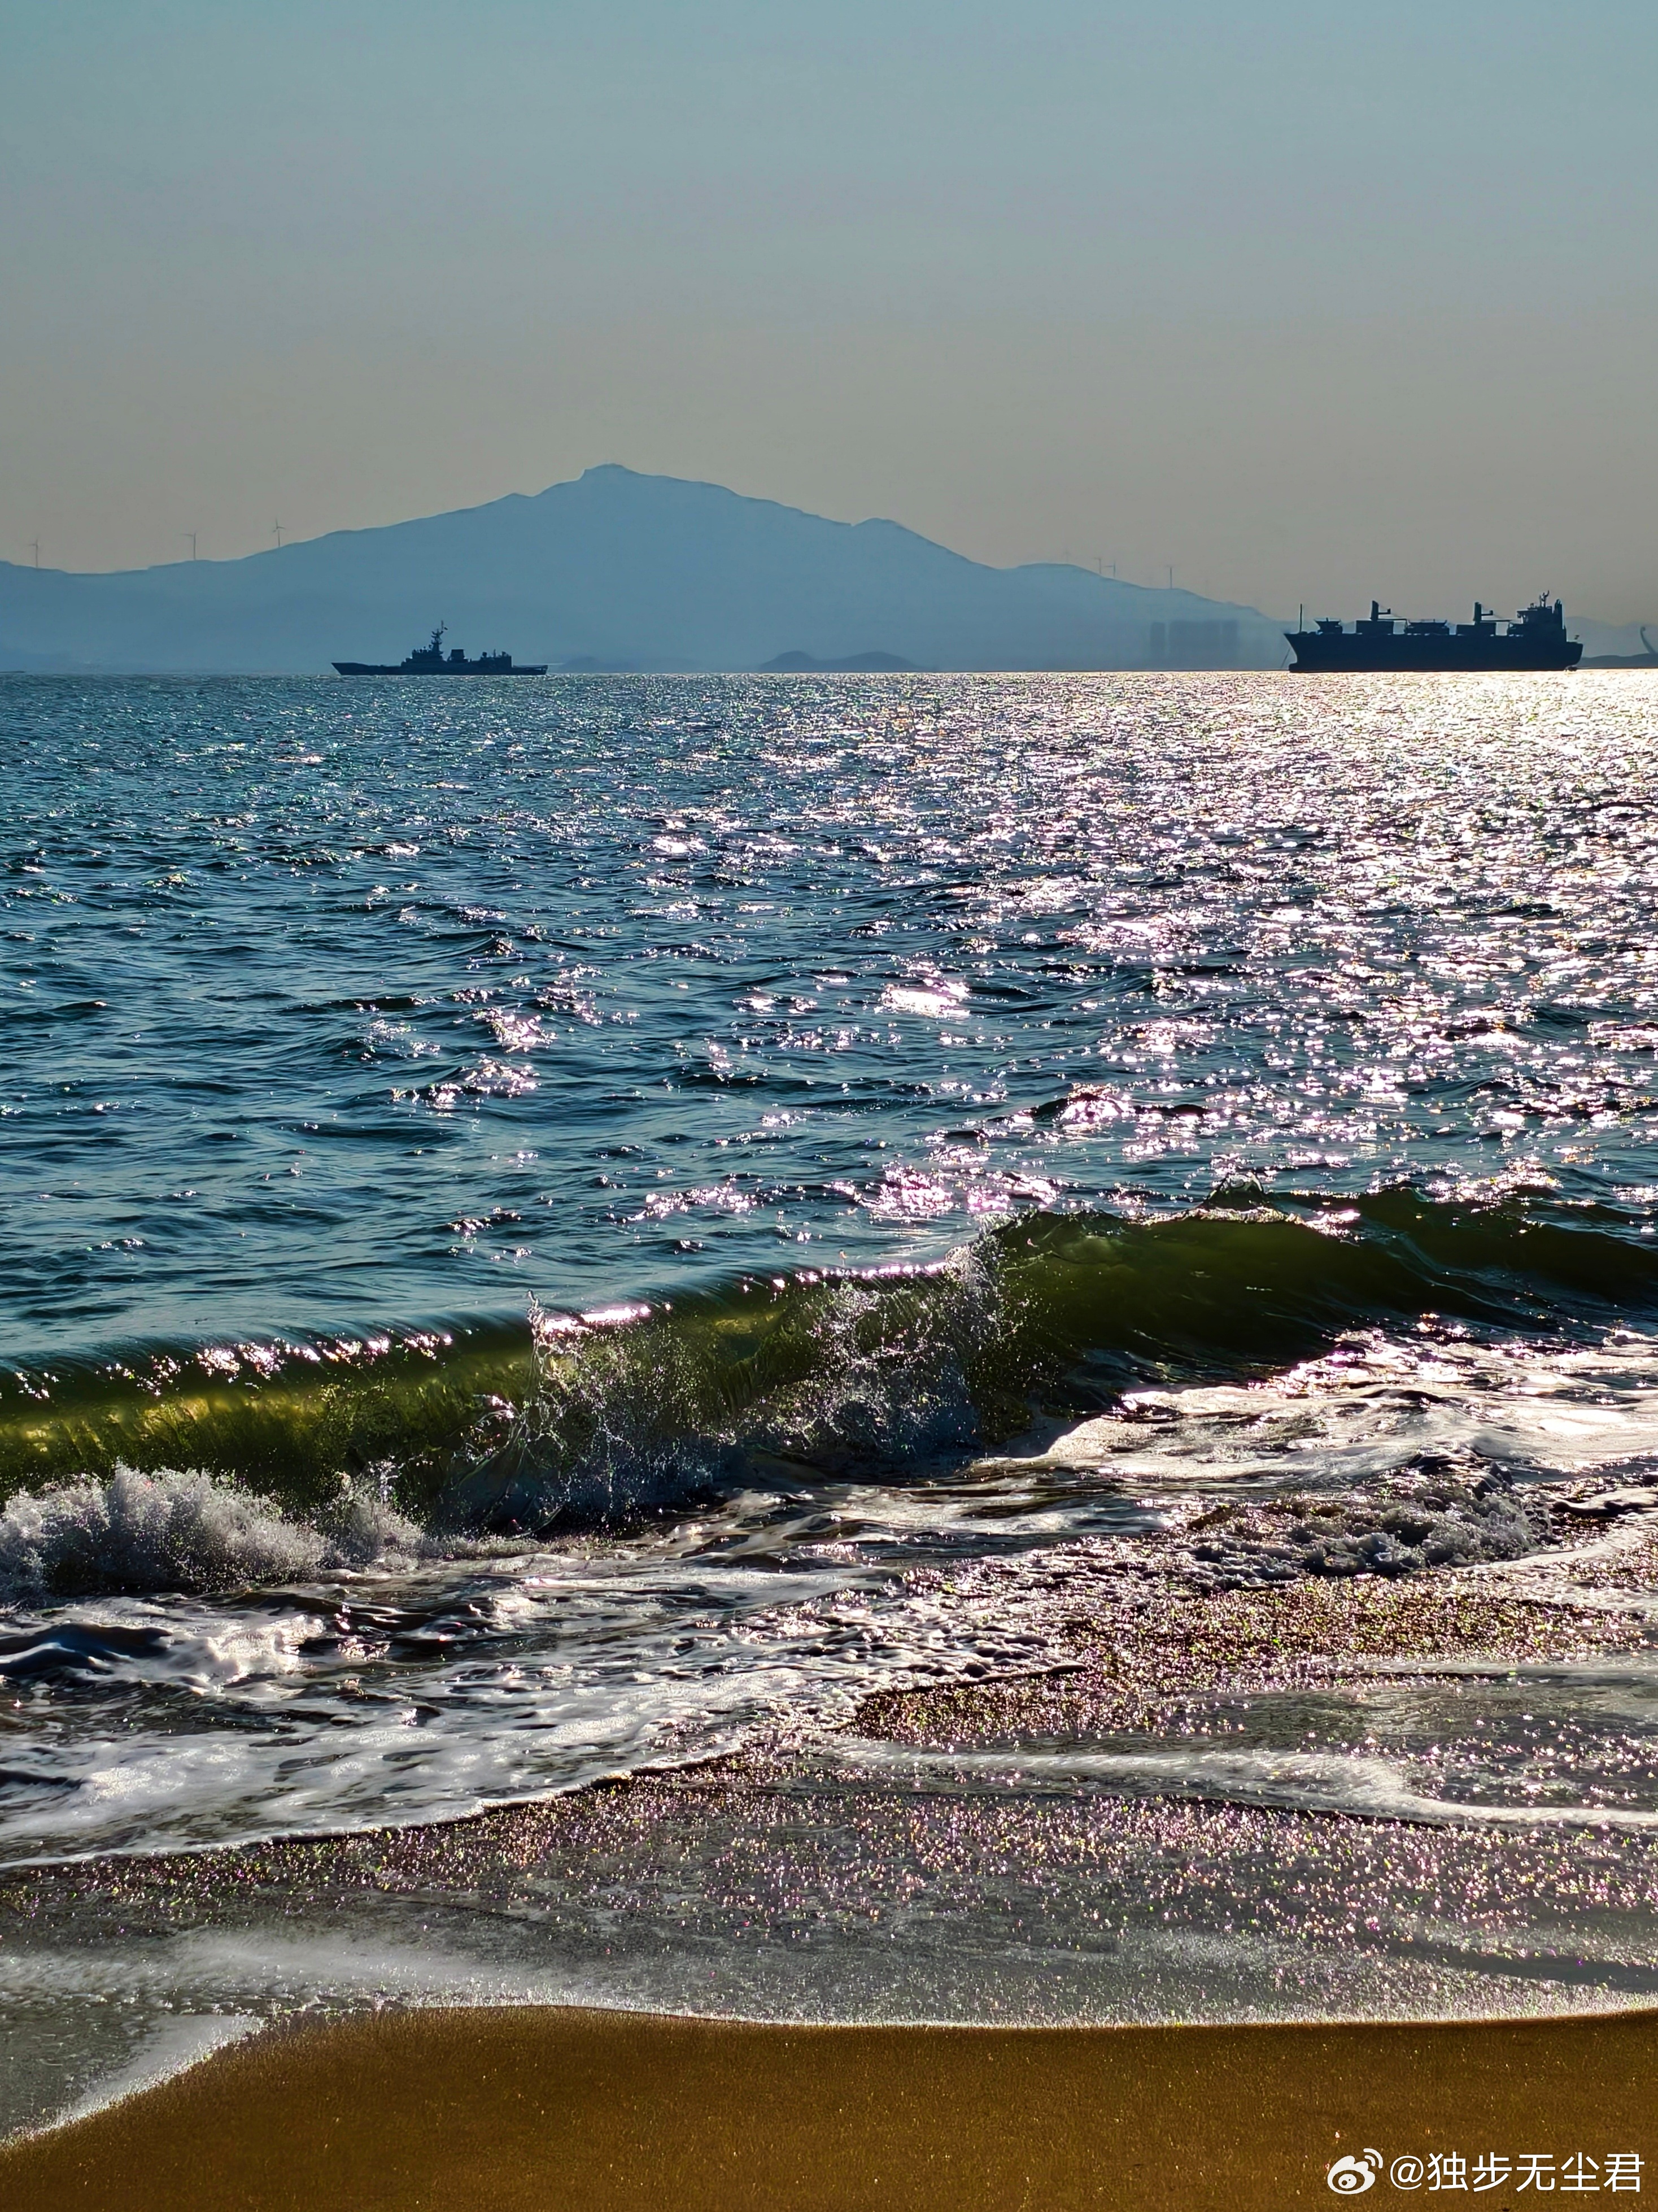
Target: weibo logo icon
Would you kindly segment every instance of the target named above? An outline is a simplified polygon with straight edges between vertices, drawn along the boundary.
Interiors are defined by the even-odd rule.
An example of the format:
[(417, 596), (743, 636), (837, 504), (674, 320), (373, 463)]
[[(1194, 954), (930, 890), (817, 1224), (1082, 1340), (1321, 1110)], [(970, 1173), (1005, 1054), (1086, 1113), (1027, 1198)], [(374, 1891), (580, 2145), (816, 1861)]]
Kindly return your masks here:
[(1347, 2155), (1335, 2161), (1327, 2173), (1327, 2183), (1331, 2191), (1351, 2197), (1362, 2194), (1372, 2188), (1383, 2163), (1382, 2153), (1367, 2147), (1360, 2156)]

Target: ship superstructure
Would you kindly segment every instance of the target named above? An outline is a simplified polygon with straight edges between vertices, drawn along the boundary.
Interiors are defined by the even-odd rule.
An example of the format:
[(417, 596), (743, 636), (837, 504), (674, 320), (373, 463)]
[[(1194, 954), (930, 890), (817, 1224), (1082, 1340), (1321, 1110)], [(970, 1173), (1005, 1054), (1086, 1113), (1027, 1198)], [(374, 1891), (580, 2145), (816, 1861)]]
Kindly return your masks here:
[(1476, 601), (1473, 623), (1455, 625), (1441, 621), (1400, 620), (1372, 600), (1369, 621), (1361, 619), (1349, 628), (1338, 618), (1321, 618), (1311, 630), (1303, 627), (1285, 634), (1297, 656), (1292, 666), (1296, 672), (1559, 670), (1576, 666), (1582, 656), (1582, 645), (1567, 638), (1563, 603), (1544, 596), (1503, 624)]
[(434, 630), (428, 646), (414, 649), (401, 664), (367, 664), (337, 660), (332, 665), (342, 676), (376, 676), (401, 675), (459, 677), (486, 676), (537, 676), (546, 674), (546, 665), (515, 665), (510, 653), (486, 653), (469, 659), (461, 647), (452, 647), (446, 653), (441, 644), (447, 626), (440, 623)]

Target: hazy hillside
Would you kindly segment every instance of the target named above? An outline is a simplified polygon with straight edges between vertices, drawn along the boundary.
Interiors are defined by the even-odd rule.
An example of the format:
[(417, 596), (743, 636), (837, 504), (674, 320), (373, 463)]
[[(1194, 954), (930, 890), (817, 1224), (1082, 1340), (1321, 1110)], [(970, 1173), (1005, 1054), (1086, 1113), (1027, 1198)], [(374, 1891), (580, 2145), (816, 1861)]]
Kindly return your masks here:
[(889, 521), (843, 524), (700, 483), (639, 475), (612, 465), (541, 493), (374, 530), (343, 532), (228, 562), (183, 563), (104, 576), (0, 565), (0, 667), (325, 672), (334, 658), (397, 661), (440, 619), (468, 652), (503, 646), (521, 660), (662, 669), (751, 669), (793, 653), (820, 664), (886, 654), (930, 669), (1078, 669), (1154, 665), (1282, 665), (1288, 657), (1278, 627), (1254, 611), (1118, 581), (1060, 563), (999, 570), (967, 559)]
[(1631, 658), (1644, 657), (1651, 648), (1647, 645), (1647, 637), (1658, 642), (1658, 622), (1648, 621), (1644, 639), (1640, 623), (1613, 625), (1588, 618), (1570, 617), (1568, 623), (1569, 634), (1584, 643), (1586, 657), (1606, 655)]

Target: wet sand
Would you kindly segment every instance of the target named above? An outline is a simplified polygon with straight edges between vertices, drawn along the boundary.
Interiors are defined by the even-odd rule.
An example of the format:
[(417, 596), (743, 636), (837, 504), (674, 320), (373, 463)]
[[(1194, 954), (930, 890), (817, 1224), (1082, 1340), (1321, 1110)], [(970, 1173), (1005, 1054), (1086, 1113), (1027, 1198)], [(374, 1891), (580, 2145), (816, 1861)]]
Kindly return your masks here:
[[(1382, 2172), (1369, 2203), (1434, 2189), (1433, 2154), (1466, 2159), (1455, 2198), (1517, 2211), (1536, 2194), (1609, 2194), (1566, 2187), (1571, 2157), (1639, 2154), (1643, 2197), (1658, 2191), (1658, 2010), (1550, 2019), (1079, 2027), (753, 2025), (549, 2004), (394, 2010), (259, 2035), (100, 2112), (0, 2149), (0, 2208), (87, 2207), (89, 2212), (405, 2212), (405, 2208), (665, 2208), (665, 2212), (1105, 2207), (1174, 2212), (1328, 2204), (1330, 2162), (1366, 2151), (1423, 2161), (1411, 2186)], [(1220, 1864), (1223, 1900), (1243, 1896), (1217, 1824), (1256, 1817), (1163, 1801), (1112, 1810), (1031, 1803), (1012, 1837), (983, 1835), (977, 1802), (948, 1802), (949, 1835), (887, 1835), (874, 1816), (890, 1800), (865, 1788), (835, 1798), (850, 1856), (813, 1858), (811, 1799), (758, 1747), (744, 1757), (426, 1827), (63, 1869), (3, 1894), (45, 1942), (89, 1913), (121, 1944), (199, 1927), (325, 1925), (343, 1941), (352, 1899), (417, 1905), (422, 1924), (452, 1896), (460, 1914), (556, 1913), (562, 1881), (638, 1886), (655, 1835), (676, 1844), (670, 1888), (716, 1887), (744, 1928), (861, 1913), (865, 1949), (885, 1941), (871, 1906), (890, 1893), (926, 1919), (950, 1910), (952, 1850), (977, 1885), (1009, 1850), (1066, 1871), (1064, 1820), (1082, 1820), (1071, 1876), (1103, 1911), (1118, 1828), (1144, 1844), (1121, 1879), (1140, 1893), (1148, 1864), (1179, 1884)], [(1091, 1589), (1067, 1555), (1072, 1660), (1065, 1670), (872, 1697), (855, 1726), (896, 1746), (1085, 1740), (1129, 1726), (1165, 1728), (1184, 1705), (1226, 1687), (1330, 1686), (1368, 1668), (1484, 1655), (1498, 1666), (1648, 1645), (1648, 1619), (1583, 1605), (1598, 1560), (1586, 1546), (1572, 1570), (1583, 1589), (1532, 1590), (1521, 1571), (1195, 1595), (1119, 1568), (1102, 1546)], [(1276, 1932), (1313, 1960), (1321, 1943), (1349, 1958), (1384, 1895), (1528, 1961), (1529, 1936), (1489, 1923), (1517, 1843), (1504, 1836), (1338, 1820), (1342, 1854), (1316, 1847), (1328, 1816), (1260, 1815), (1273, 1883), (1293, 1888), (1301, 1917)], [(1559, 1834), (1544, 1853), (1562, 1899), (1582, 1910), (1589, 1839)], [(699, 1823), (725, 1819), (732, 1840), (696, 1857)], [(1510, 2175), (1476, 2191), (1475, 2160), (1496, 2153)], [(1602, 1868), (1601, 1915), (1635, 1909)], [(1555, 2163), (1522, 2191), (1527, 2153)], [(1574, 1978), (1551, 1954), (1545, 1984)], [(794, 1972), (778, 1993), (811, 2002)]]
[[(1330, 2162), (1371, 2146), (1387, 2156), (1498, 2153), (1521, 2174), (1522, 2153), (1548, 2154), (1562, 2169), (1573, 2154), (1639, 2153), (1644, 2196), (1658, 2185), (1658, 2011), (1567, 2021), (1461, 2024), (1043, 2030), (775, 2027), (560, 2008), (499, 2008), (390, 2014), (254, 2039), (117, 2106), (0, 2151), (0, 2209), (75, 2207), (91, 2212), (514, 2212), (515, 2208), (740, 2212), (738, 2208), (879, 2209), (1128, 2207), (1171, 2212), (1328, 2204)], [(1493, 2209), (1520, 2204), (1512, 2180), (1479, 2193)], [(1385, 2172), (1370, 2201), (1396, 2202), (1400, 2192)]]

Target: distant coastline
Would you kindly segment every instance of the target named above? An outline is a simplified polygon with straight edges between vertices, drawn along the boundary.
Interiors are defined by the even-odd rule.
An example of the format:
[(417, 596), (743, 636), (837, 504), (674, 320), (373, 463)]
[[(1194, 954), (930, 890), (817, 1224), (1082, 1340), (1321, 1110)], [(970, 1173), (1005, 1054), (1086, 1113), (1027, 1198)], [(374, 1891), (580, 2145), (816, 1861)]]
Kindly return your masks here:
[(540, 493), (371, 530), (337, 532), (227, 562), (186, 562), (113, 574), (80, 574), (0, 562), (0, 665), (44, 673), (323, 673), (345, 652), (369, 665), (396, 665), (415, 629), (440, 618), (467, 638), (508, 638), (522, 659), (568, 673), (989, 672), (1284, 666), (1283, 627), (1257, 611), (1177, 588), (1137, 585), (1064, 562), (993, 568), (884, 520), (845, 524), (708, 484), (603, 466)]
[(875, 673), (919, 672), (916, 663), (893, 653), (875, 649), (831, 659), (818, 659), (798, 647), (780, 654), (762, 665), (759, 673)]
[[(541, 492), (374, 529), (343, 532), (225, 562), (191, 561), (115, 574), (78, 574), (0, 562), (0, 671), (66, 675), (325, 673), (343, 651), (373, 665), (396, 665), (418, 627), (441, 619), (467, 638), (509, 639), (522, 661), (567, 674), (981, 672), (1287, 669), (1286, 620), (1175, 586), (1140, 585), (1064, 561), (992, 568), (885, 520), (846, 524), (709, 484), (604, 465)], [(1572, 617), (1587, 667), (1649, 665), (1637, 626)]]

